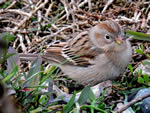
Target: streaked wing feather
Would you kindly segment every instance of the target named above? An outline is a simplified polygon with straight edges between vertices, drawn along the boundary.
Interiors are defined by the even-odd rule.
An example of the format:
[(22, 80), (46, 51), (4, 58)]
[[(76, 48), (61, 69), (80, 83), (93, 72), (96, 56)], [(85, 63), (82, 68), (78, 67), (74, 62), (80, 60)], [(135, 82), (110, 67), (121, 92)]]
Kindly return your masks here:
[[(53, 44), (51, 47), (46, 50), (46, 54), (45, 52), (42, 57), (46, 60), (49, 61), (53, 61), (57, 63), (61, 63), (67, 60), (66, 58), (61, 55), (62, 48), (66, 45), (66, 42), (63, 43)], [(65, 62), (68, 64), (70, 64), (70, 62)]]
[(48, 50), (47, 48), (47, 53), (43, 56), (48, 59), (50, 58), (48, 57), (52, 57), (58, 59), (59, 59), (60, 63), (61, 62), (65, 61), (65, 59), (69, 61), (67, 63), (75, 65), (83, 66), (87, 66), (92, 65), (90, 61), (90, 60), (95, 58), (100, 52), (102, 52), (101, 50), (97, 50), (90, 40), (88, 36), (88, 31), (84, 31), (84, 32), (79, 33), (77, 36), (72, 39), (71, 39), (65, 43), (53, 44)]
[(65, 64), (71, 64), (71, 62), (67, 62), (66, 58), (65, 58), (59, 54), (51, 53), (53, 52), (49, 53), (50, 52), (46, 53), (41, 57), (45, 60), (48, 61), (52, 62), (50, 61), (57, 63), (61, 64), (61, 63), (65, 62)]
[(93, 59), (97, 56), (97, 52), (93, 49), (90, 48), (92, 48), (92, 44), (89, 39), (88, 35), (88, 31), (84, 31), (86, 32), (83, 32), (79, 34), (73, 39), (69, 40), (67, 44), (66, 44), (62, 50), (62, 56), (63, 56), (70, 61), (75, 65), (85, 66), (92, 65), (89, 61), (89, 59)]

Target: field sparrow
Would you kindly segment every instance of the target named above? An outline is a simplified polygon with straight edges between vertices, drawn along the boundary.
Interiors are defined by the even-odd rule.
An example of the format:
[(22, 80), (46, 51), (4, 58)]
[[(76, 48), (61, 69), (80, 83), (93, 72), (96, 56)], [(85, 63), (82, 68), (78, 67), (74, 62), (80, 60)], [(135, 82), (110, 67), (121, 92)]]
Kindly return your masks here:
[[(43, 59), (57, 63), (60, 63), (66, 60), (68, 60), (67, 62), (62, 65), (60, 65), (60, 67), (64, 73), (74, 80), (81, 84), (86, 85), (94, 85), (103, 81), (108, 80), (116, 79), (119, 75), (123, 73), (128, 64), (131, 59), (132, 52), (130, 43), (126, 38), (125, 34), (122, 31), (120, 27), (115, 21), (111, 20), (107, 20), (98, 24), (92, 28), (88, 31), (86, 31), (82, 32), (72, 39), (71, 39), (64, 43), (55, 44), (50, 47), (46, 51), (42, 56)], [(28, 55), (20, 54), (20, 58), (23, 59), (27, 59), (27, 55), (29, 60), (30, 58), (36, 56), (32, 54)]]

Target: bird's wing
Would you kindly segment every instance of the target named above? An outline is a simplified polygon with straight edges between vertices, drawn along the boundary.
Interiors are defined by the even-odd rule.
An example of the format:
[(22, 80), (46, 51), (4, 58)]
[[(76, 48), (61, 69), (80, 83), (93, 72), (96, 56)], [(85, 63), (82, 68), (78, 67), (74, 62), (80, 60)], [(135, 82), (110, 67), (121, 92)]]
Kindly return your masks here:
[(90, 61), (94, 59), (95, 59), (95, 57), (99, 54), (101, 54), (99, 53), (104, 51), (100, 50), (99, 50), (95, 47), (94, 46), (91, 42), (88, 36), (88, 31), (83, 31), (85, 32), (82, 32), (72, 39), (64, 43), (56, 44), (55, 44), (51, 47), (48, 49), (47, 48), (47, 53), (43, 56), (46, 56), (48, 59), (48, 55), (50, 58), (52, 55), (57, 59), (66, 60), (68, 64), (69, 63), (70, 63), (74, 65), (85, 66), (92, 65)]

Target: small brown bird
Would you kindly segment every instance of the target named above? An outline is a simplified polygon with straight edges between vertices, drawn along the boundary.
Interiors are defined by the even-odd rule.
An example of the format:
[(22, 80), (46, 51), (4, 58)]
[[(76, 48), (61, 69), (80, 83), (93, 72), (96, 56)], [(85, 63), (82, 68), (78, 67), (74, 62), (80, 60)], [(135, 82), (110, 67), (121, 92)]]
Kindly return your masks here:
[[(57, 63), (57, 64), (67, 60), (67, 62), (62, 65), (59, 65), (63, 72), (71, 78), (81, 84), (86, 85), (91, 85), (91, 86), (106, 80), (110, 80), (115, 79), (121, 74), (124, 72), (131, 59), (132, 51), (130, 43), (126, 38), (125, 34), (122, 32), (121, 28), (115, 21), (111, 20), (107, 20), (107, 21), (102, 22), (93, 27), (88, 31), (81, 32), (80, 34), (64, 43), (56, 44), (52, 45), (52, 47), (48, 48), (44, 54), (43, 53), (42, 58), (48, 61)], [(20, 58), (23, 59), (33, 59), (31, 58), (36, 56), (32, 54), (28, 55), (20, 54)]]

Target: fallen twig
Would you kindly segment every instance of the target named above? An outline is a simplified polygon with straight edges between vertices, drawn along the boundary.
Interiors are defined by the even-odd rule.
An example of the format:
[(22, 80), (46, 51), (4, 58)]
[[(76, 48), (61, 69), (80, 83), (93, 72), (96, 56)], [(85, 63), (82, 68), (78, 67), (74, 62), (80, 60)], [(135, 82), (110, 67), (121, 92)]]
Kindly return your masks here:
[(7, 12), (14, 13), (26, 16), (28, 16), (29, 18), (30, 14), (23, 11), (19, 9), (6, 9), (8, 10), (1, 9), (0, 12), (1, 13)]
[(109, 0), (105, 6), (102, 11), (103, 14), (108, 7), (114, 0)]
[(123, 105), (121, 108), (114, 112), (115, 113), (121, 113), (128, 108), (134, 104), (148, 97), (150, 97), (150, 93), (148, 94), (147, 94), (143, 96), (138, 97), (133, 100), (127, 104)]
[(19, 24), (20, 25), (16, 26), (13, 30), (13, 33), (16, 33), (16, 31), (30, 19), (33, 15), (35, 13), (41, 8), (45, 6), (48, 2), (48, 0), (46, 0), (40, 5), (38, 6), (40, 7), (36, 7), (33, 11), (30, 12), (32, 13), (29, 13), (29, 16), (24, 18)]

